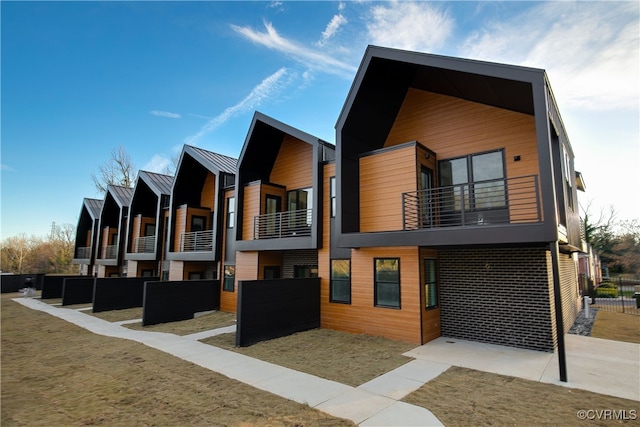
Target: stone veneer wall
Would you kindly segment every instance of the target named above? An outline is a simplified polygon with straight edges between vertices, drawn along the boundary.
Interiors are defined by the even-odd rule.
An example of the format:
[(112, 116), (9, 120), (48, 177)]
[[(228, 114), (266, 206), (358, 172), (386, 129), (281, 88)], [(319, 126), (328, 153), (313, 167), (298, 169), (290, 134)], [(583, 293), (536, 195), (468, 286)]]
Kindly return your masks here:
[(439, 251), (441, 326), (443, 336), (542, 351), (553, 351), (556, 343), (553, 316), (551, 269), (549, 251), (545, 248), (522, 248), (445, 249)]

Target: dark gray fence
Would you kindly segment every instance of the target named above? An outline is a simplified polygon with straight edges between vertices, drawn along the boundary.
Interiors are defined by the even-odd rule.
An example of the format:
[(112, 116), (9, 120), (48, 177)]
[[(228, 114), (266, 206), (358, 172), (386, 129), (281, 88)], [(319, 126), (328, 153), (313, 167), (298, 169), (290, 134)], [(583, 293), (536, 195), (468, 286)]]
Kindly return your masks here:
[(256, 281), (240, 281), (238, 288), (237, 323), (236, 346), (247, 346), (262, 341), (288, 335), (293, 333), (320, 327), (320, 278), (308, 278), (306, 279), (283, 279)]
[(143, 315), (142, 326), (191, 319), (195, 313), (204, 311), (217, 310), (220, 306), (220, 280), (193, 280), (191, 281), (147, 281), (144, 286), (143, 309)]
[(26, 286), (27, 278), (31, 278), (33, 282), (38, 290), (42, 289), (42, 285), (44, 277), (44, 274), (4, 274), (0, 276), (0, 293), (10, 293), (17, 292)]
[(592, 291), (589, 295), (592, 299), (592, 307), (596, 308), (599, 310), (629, 314), (640, 315), (640, 279), (634, 279), (616, 278), (606, 280)]
[(42, 284), (42, 288), (41, 299), (47, 299), (60, 298), (62, 297), (64, 280), (67, 278), (78, 278), (83, 277), (85, 278), (90, 276), (69, 275), (63, 276), (55, 276), (45, 275)]
[(85, 276), (80, 278), (65, 278), (63, 282), (62, 297), (62, 306), (77, 304), (91, 303), (93, 300), (93, 295), (94, 285), (96, 278), (89, 276)]
[(105, 311), (125, 309), (143, 306), (144, 290), (144, 284), (148, 281), (158, 281), (159, 277), (128, 277), (124, 278), (97, 278), (95, 284), (93, 298), (93, 313)]

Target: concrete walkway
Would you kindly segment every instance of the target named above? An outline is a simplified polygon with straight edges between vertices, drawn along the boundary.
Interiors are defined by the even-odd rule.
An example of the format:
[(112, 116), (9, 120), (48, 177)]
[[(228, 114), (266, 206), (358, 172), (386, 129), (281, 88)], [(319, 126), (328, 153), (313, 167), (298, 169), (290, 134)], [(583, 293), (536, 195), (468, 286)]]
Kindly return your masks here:
[(17, 298), (13, 300), (32, 309), (42, 311), (101, 335), (132, 340), (175, 356), (249, 385), (315, 408), (328, 414), (350, 420), (362, 426), (442, 426), (441, 422), (427, 409), (399, 401), (403, 397), (447, 369), (451, 365), (415, 360), (358, 387), (353, 387), (314, 376), (199, 342), (202, 338), (220, 333), (233, 332), (235, 327), (203, 332), (185, 336), (163, 333), (132, 330), (73, 309), (55, 307), (34, 298)]
[(362, 426), (442, 426), (441, 422), (427, 409), (398, 401), (448, 369), (452, 365), (590, 391), (640, 401), (640, 345), (574, 335), (565, 335), (568, 382), (559, 382), (557, 353), (547, 353), (442, 337), (403, 354), (415, 359), (358, 387), (352, 387), (256, 359), (237, 353), (201, 343), (199, 339), (236, 330), (234, 326), (182, 336), (165, 333), (132, 330), (81, 312), (77, 310), (55, 307), (36, 299), (16, 297), (15, 301), (30, 308), (46, 312), (97, 334), (133, 340), (258, 388), (297, 402), (305, 404), (332, 415), (350, 420)]

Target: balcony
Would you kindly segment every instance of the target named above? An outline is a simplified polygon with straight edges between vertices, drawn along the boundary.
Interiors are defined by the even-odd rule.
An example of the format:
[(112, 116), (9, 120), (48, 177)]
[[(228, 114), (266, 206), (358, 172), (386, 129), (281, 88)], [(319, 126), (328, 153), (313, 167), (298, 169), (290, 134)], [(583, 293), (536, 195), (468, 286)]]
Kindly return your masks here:
[(299, 210), (273, 213), (256, 216), (254, 218), (254, 240), (269, 239), (275, 239), (291, 237), (306, 237), (311, 236), (312, 209), (303, 209)]
[(117, 257), (117, 250), (118, 246), (116, 245), (107, 245), (102, 248), (102, 258), (105, 259), (116, 259)]
[(213, 230), (203, 230), (205, 231), (188, 232), (180, 234), (180, 252), (196, 252), (213, 251)]
[(140, 237), (135, 238), (134, 245), (134, 253), (153, 253), (155, 250), (155, 244), (156, 240), (155, 236), (146, 236)]
[(91, 247), (78, 247), (76, 250), (76, 258), (79, 259), (89, 259), (91, 256)]
[(537, 176), (526, 176), (517, 178), (493, 180), (403, 193), (403, 230), (427, 229), (447, 227), (482, 226), (497, 224), (516, 224), (537, 223), (542, 221), (539, 189)]

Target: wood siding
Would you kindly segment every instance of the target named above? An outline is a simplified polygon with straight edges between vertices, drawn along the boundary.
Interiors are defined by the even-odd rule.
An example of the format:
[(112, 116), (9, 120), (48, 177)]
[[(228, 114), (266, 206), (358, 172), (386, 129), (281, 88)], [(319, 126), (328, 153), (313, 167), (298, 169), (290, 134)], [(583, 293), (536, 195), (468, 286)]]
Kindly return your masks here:
[(318, 274), (321, 280), (321, 319), (328, 318), (333, 314), (330, 306), (337, 305), (329, 302), (330, 298), (330, 236), (331, 230), (330, 225), (331, 221), (330, 216), (331, 212), (330, 187), (330, 178), (335, 176), (335, 163), (324, 165), (324, 169), (322, 187), (324, 191), (322, 195), (323, 215), (321, 219), (323, 232), (321, 246), (318, 250)]
[[(224, 264), (219, 274), (221, 283), (220, 300), (220, 310), (222, 311), (235, 313), (237, 305), (237, 284), (234, 283), (234, 291), (232, 292), (221, 290), (223, 289), (224, 275)], [(224, 194), (223, 228), (222, 243), (221, 247), (223, 252), (220, 257), (221, 260), (226, 260), (228, 254), (224, 253), (228, 237), (227, 219), (228, 205), (229, 198), (235, 197), (235, 190), (227, 190)], [(236, 215), (236, 224), (238, 219)]]
[(244, 280), (258, 280), (258, 252), (244, 252), (236, 251), (236, 287), (237, 289), (238, 282)]
[(169, 281), (179, 281), (183, 280), (184, 274), (184, 261), (177, 261), (171, 260), (169, 270)]
[[(534, 116), (502, 109), (456, 98), (415, 89), (410, 88), (384, 146), (392, 146), (409, 141), (416, 140), (436, 153), (439, 160), (447, 159), (475, 153), (500, 149), (505, 149), (506, 173), (508, 177), (512, 177), (539, 174), (539, 168)], [(514, 161), (514, 156), (520, 156), (520, 161)]]
[(200, 206), (208, 208), (211, 211), (213, 211), (215, 206), (215, 187), (216, 177), (213, 173), (209, 172), (205, 180), (201, 194)]
[(277, 157), (273, 166), (269, 182), (285, 186), (289, 190), (308, 188), (312, 186), (313, 150), (312, 146), (289, 135), (285, 135)]
[(137, 215), (133, 217), (133, 222), (131, 235), (131, 239), (129, 251), (131, 252), (135, 252), (135, 244), (136, 238), (140, 236), (141, 234), (141, 230), (142, 226), (141, 224), (142, 218), (142, 214)]
[(254, 240), (254, 229), (253, 225), (254, 217), (260, 214), (261, 192), (261, 185), (257, 184), (252, 184), (244, 187), (243, 194), (244, 192), (243, 205), (243, 214), (242, 218), (237, 218), (242, 220), (242, 240)]
[(280, 268), (280, 272), (281, 278), (283, 275), (283, 257), (282, 252), (278, 251), (264, 251), (259, 253), (259, 258), (257, 276), (259, 280), (264, 280), (264, 268), (270, 266), (276, 266)]
[[(364, 333), (417, 344), (421, 344), (421, 313), (419, 261), (419, 252), (417, 247), (390, 247), (386, 248), (364, 248), (351, 250), (351, 304), (328, 303), (328, 290), (323, 288), (322, 321), (322, 327), (356, 333)], [(400, 258), (400, 281), (401, 309), (374, 307), (374, 259), (379, 257), (392, 258)]]
[(417, 191), (416, 147), (411, 145), (402, 148), (360, 158), (360, 232), (370, 232), (394, 230), (402, 230), (402, 192)]
[[(176, 209), (175, 214), (173, 229), (174, 229), (174, 243), (173, 252), (180, 252), (180, 237), (182, 233), (186, 232), (187, 222), (187, 206), (183, 205)], [(180, 275), (180, 278), (172, 279), (173, 280), (182, 280), (182, 275)]]

